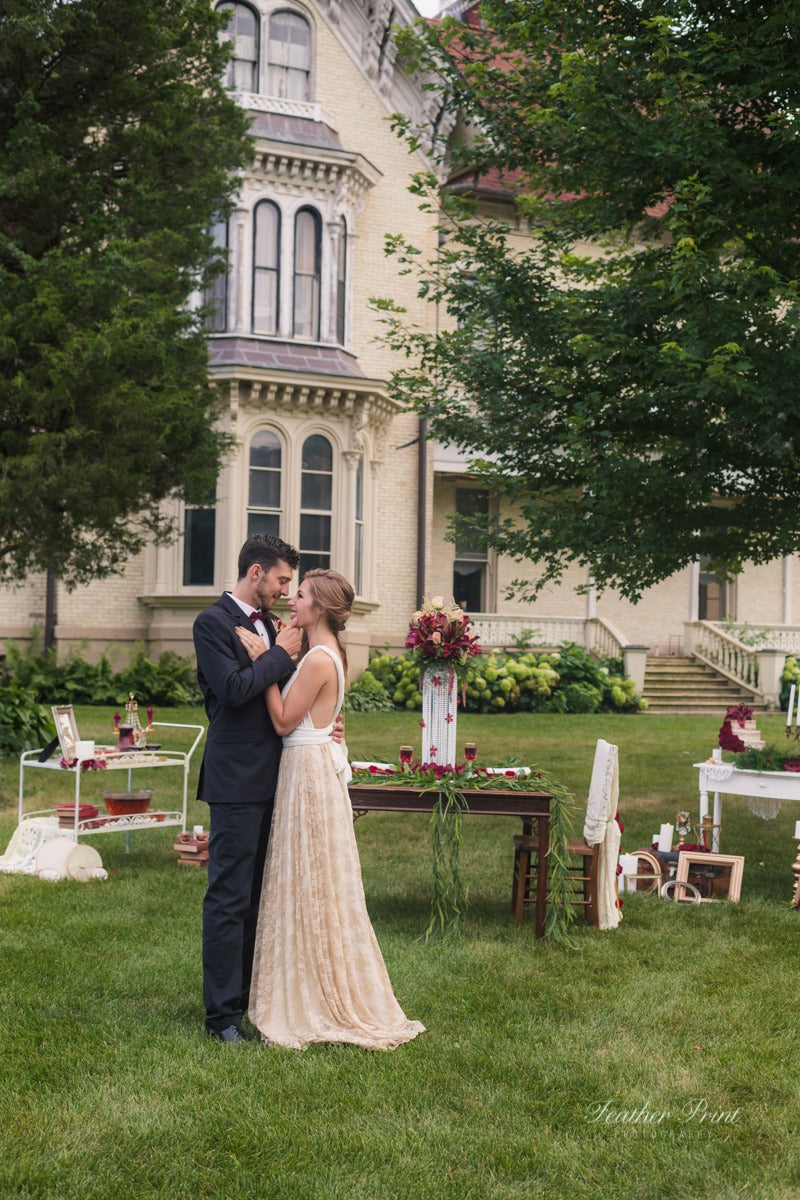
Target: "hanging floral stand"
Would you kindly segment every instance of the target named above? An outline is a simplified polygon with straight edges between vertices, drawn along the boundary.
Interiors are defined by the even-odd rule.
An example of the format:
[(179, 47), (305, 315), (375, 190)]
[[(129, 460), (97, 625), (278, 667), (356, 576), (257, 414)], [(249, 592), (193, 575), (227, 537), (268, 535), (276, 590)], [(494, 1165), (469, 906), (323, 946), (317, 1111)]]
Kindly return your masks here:
[(422, 676), (422, 762), (443, 766), (454, 766), (456, 761), (457, 680), (454, 667), (440, 660), (425, 666)]

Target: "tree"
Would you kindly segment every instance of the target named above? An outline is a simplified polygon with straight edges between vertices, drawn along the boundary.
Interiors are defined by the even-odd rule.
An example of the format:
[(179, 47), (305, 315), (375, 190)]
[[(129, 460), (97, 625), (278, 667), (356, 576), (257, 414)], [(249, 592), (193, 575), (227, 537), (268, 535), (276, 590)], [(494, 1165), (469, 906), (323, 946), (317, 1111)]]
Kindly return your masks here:
[[(800, 439), (798, 289), (800, 282), (800, 6), (775, 0), (578, 0), (506, 0), (482, 6), (485, 25), (447, 20), (416, 35), (412, 57), (442, 82), (450, 105), (458, 105), (472, 134), (440, 157), (448, 178), (419, 177), (415, 185), (439, 220), (446, 242), (437, 263), (425, 270), (415, 249), (396, 237), (387, 247), (405, 270), (420, 270), (420, 292), (442, 308), (441, 333), (427, 336), (386, 303), (389, 342), (409, 356), (394, 385), (428, 420), (431, 435), (474, 454), (476, 472), (514, 511), (493, 523), (488, 537), (499, 552), (539, 564), (538, 588), (576, 560), (589, 568), (598, 587), (614, 586), (631, 599), (702, 555), (723, 575), (800, 549)], [(501, 182), (532, 234), (523, 247), (509, 222), (485, 220), (473, 199)], [(418, 140), (426, 134), (396, 120), (406, 136)]]
[(0, 10), (0, 579), (22, 578), (31, 569), (50, 569), (70, 585), (119, 570), (150, 536), (168, 536), (158, 504), (173, 494), (198, 503), (208, 500), (226, 442), (213, 425), (216, 413), (201, 315), (186, 302), (223, 264), (208, 264), (212, 245), (207, 231), (216, 213), (225, 211), (234, 172), (246, 160), (246, 118), (224, 90), (222, 78), (230, 47), (219, 39), (223, 21), (206, 0), (3, 0)]

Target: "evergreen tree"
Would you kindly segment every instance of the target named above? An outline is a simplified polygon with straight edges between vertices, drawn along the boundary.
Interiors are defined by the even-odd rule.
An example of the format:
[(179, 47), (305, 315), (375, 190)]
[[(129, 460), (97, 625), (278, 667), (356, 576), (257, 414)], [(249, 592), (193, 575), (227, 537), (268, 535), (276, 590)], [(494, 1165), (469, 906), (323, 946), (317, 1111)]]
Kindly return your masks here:
[(246, 159), (246, 120), (224, 89), (222, 79), (230, 48), (219, 36), (225, 22), (205, 0), (3, 0), (0, 4), (0, 578), (20, 578), (33, 569), (51, 569), (70, 585), (120, 569), (150, 533), (167, 534), (157, 508), (170, 495), (201, 503), (213, 487), (226, 441), (213, 427), (216, 412), (201, 313), (188, 310), (189, 295), (210, 282), (208, 227), (227, 204), (234, 173)]

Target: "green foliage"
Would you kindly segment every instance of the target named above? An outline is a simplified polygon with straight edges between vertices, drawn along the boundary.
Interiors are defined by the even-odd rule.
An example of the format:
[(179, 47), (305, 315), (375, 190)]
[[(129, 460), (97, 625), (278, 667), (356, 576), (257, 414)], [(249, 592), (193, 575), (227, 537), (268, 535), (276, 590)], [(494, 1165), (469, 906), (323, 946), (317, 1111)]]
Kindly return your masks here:
[[(471, 659), (466, 670), (464, 711), (477, 713), (520, 712), (541, 712), (582, 713), (598, 711), (637, 712), (644, 706), (631, 679), (624, 677), (618, 663), (600, 663), (577, 644), (565, 643), (556, 650), (536, 653), (530, 650), (508, 654), (490, 653)], [(410, 655), (398, 657), (383, 653), (370, 658), (369, 675), (379, 682), (396, 707), (416, 711), (422, 708), (418, 667)]]
[(45, 706), (38, 702), (33, 693), (14, 680), (0, 683), (0, 754), (18, 755), (24, 751), (42, 746), (53, 736), (52, 720)]
[(201, 695), (196, 676), (196, 666), (193, 658), (182, 658), (171, 651), (162, 653), (156, 664), (140, 650), (122, 671), (114, 672), (111, 663), (103, 654), (96, 663), (89, 663), (74, 649), (60, 663), (55, 650), (41, 651), (36, 638), (25, 652), (12, 642), (6, 643), (6, 659), (0, 671), (0, 681), (12, 682), (47, 704), (119, 705), (125, 702), (132, 691), (141, 703), (166, 706), (187, 705), (201, 703)]
[[(800, 286), (800, 147), (796, 126), (800, 9), (795, 5), (717, 5), (691, 0), (563, 4), (563, 0), (488, 0), (478, 22), (446, 19), (419, 29), (411, 52), (418, 68), (441, 80), (448, 109), (458, 108), (473, 135), (467, 144), (441, 146), (458, 196), (432, 172), (413, 185), (445, 239), (433, 267), (400, 236), (387, 241), (387, 253), (419, 280), (418, 293), (447, 314), (432, 334), (406, 324), (401, 309), (382, 303), (388, 342), (408, 364), (394, 374), (394, 393), (427, 419), (430, 435), (473, 456), (471, 469), (501, 501), (487, 539), (500, 554), (537, 563), (536, 582), (516, 581), (517, 593), (537, 592), (577, 562), (590, 569), (594, 583), (632, 598), (705, 554), (718, 574), (736, 574), (744, 561), (765, 562), (800, 549), (798, 456), (800, 452), (795, 389), (800, 363), (797, 297)], [(509, 225), (484, 216), (463, 192), (487, 178), (508, 182)], [(526, 244), (508, 232), (522, 217), (536, 231)], [(398, 131), (422, 140), (426, 131), (398, 123)], [(460, 522), (464, 536), (487, 532)], [(575, 250), (593, 242), (597, 254)]]
[(174, 706), (201, 703), (202, 696), (197, 680), (195, 658), (184, 658), (170, 651), (163, 652), (155, 663), (141, 651), (133, 656), (128, 666), (120, 672), (115, 681), (118, 686), (118, 700), (123, 701), (131, 691), (140, 701), (155, 705)]
[(219, 399), (208, 383), (207, 343), (202, 313), (187, 301), (224, 263), (209, 264), (213, 215), (226, 210), (233, 177), (247, 159), (246, 119), (222, 84), (230, 47), (217, 36), (225, 20), (206, 0), (31, 0), (5, 4), (0, 17), (0, 459), (0, 578), (22, 578), (32, 569), (50, 570), (68, 585), (120, 571), (149, 535), (168, 532), (159, 504), (174, 494), (202, 504), (213, 486), (227, 441), (214, 425)]
[[(781, 679), (780, 705), (783, 710), (788, 710), (788, 704), (792, 685), (795, 685), (797, 701), (797, 693), (800, 689), (800, 664), (795, 656), (789, 655), (786, 659)], [(793, 713), (793, 724), (795, 722)]]
[(766, 745), (762, 748), (750, 747), (735, 754), (733, 761), (736, 767), (743, 770), (768, 771), (781, 771), (785, 769), (786, 763), (800, 763), (800, 747), (795, 743), (793, 749), (783, 749), (774, 745)]
[(360, 679), (351, 685), (345, 696), (344, 712), (367, 712), (390, 711), (394, 709), (394, 703), (383, 685), (375, 676), (371, 670), (367, 669), (363, 673)]

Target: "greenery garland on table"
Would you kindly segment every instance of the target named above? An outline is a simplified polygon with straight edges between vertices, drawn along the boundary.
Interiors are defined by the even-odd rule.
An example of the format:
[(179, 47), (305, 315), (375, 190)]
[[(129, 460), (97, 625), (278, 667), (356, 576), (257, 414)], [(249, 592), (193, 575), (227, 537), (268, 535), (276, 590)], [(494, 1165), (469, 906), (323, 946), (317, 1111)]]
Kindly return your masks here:
[(468, 792), (482, 790), (543, 791), (551, 794), (549, 833), (547, 911), (544, 938), (570, 948), (575, 945), (568, 929), (575, 915), (569, 899), (567, 843), (572, 827), (569, 809), (573, 798), (566, 788), (543, 771), (533, 769), (528, 777), (520, 778), (516, 769), (510, 766), (506, 775), (489, 774), (482, 768), (474, 766), (470, 772), (465, 764), (448, 767), (431, 764), (411, 764), (401, 769), (387, 768), (354, 769), (352, 784), (417, 788), (422, 794), (436, 792), (431, 815), (433, 839), (433, 892), (430, 918), (422, 936), (424, 941), (443, 940), (458, 933), (461, 917), (468, 905), (468, 894), (460, 863), (463, 814), (469, 811)]

